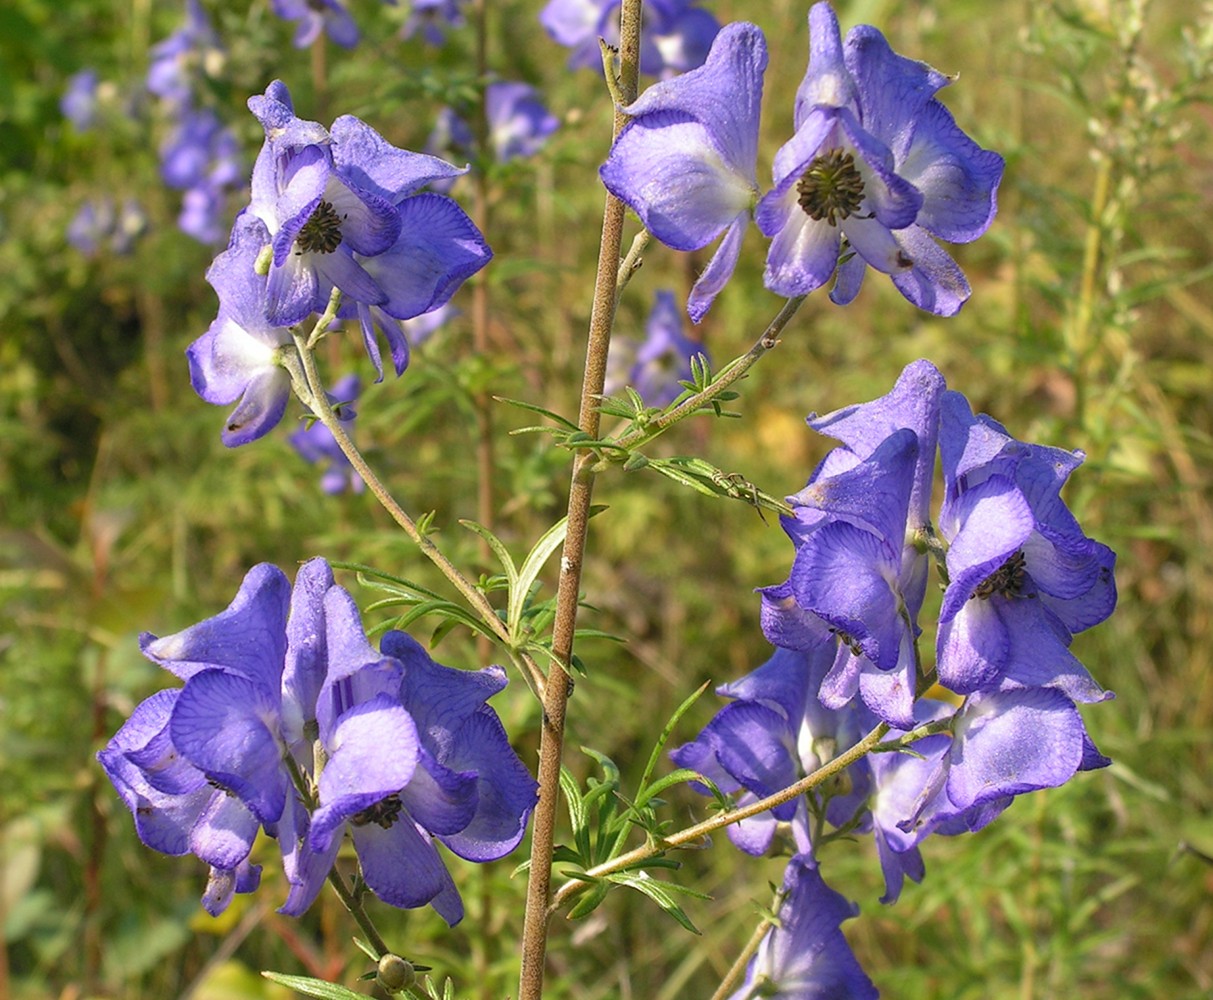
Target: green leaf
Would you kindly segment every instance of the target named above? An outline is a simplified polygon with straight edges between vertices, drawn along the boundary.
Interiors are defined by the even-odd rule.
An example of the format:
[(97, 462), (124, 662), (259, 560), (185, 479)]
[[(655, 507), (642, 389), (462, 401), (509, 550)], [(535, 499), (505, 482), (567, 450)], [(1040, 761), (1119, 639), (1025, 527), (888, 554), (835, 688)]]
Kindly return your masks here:
[(702, 781), (702, 775), (691, 769), (680, 768), (662, 777), (650, 786), (644, 787), (637, 797), (635, 804), (636, 808), (641, 808), (656, 796), (672, 786), (685, 783)]
[(525, 559), (509, 593), (507, 620), (511, 635), (516, 635), (525, 601), (535, 580), (553, 551), (562, 544), (567, 532), (567, 518), (562, 518), (542, 535)]
[(493, 396), (495, 400), (543, 415), (560, 424), (565, 428), (575, 432), (580, 430), (577, 424), (552, 411), (532, 403), (501, 396)]
[(477, 534), (486, 542), (497, 557), (503, 567), (511, 592), (517, 584), (518, 575), (516, 567), (508, 551), (503, 544), (491, 530), (475, 521), (468, 519), (460, 519), (460, 524)]
[(687, 930), (697, 935), (701, 933), (674, 899), (672, 893), (676, 891), (702, 899), (711, 898), (707, 894), (671, 883), (658, 882), (645, 872), (625, 872), (610, 873), (606, 879), (617, 884), (631, 888), (649, 897), (665, 912)]
[(580, 919), (586, 916), (600, 905), (610, 890), (610, 883), (603, 881), (597, 881), (589, 890), (580, 894), (576, 902), (567, 915), (567, 919)]
[(288, 987), (306, 996), (320, 998), (320, 1000), (366, 1000), (366, 995), (352, 991), (347, 988), (323, 980), (266, 971), (262, 971), (261, 975), (274, 982)]
[(651, 796), (652, 792), (646, 792), (646, 787), (669, 738), (683, 716), (710, 686), (710, 682), (706, 682), (680, 704), (667, 722), (658, 738), (649, 757), (639, 783), (638, 804), (643, 804), (644, 799)]

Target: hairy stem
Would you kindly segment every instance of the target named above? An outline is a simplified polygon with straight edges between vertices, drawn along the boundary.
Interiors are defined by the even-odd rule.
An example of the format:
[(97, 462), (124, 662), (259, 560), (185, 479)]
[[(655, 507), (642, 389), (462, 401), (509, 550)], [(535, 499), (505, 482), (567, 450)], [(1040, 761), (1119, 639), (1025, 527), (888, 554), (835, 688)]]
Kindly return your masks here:
[[(764, 916), (761, 920), (744, 947), (713, 994), (710, 1000), (723, 1000), (732, 993), (736, 983), (741, 979), (750, 959), (757, 950), (769, 930), (775, 924), (771, 916)], [(771, 909), (772, 915), (778, 911), (785, 896), (785, 891), (781, 889), (776, 892)]]
[(805, 300), (805, 295), (788, 300), (747, 353), (737, 358), (722, 370), (705, 390), (690, 397), (672, 409), (660, 415), (644, 427), (626, 434), (616, 442), (621, 450), (617, 454), (626, 457), (627, 450), (643, 446), (673, 425), (698, 411), (746, 375), (755, 364), (778, 344), (778, 337)]
[[(567, 532), (562, 552), (552, 650), (562, 668), (551, 669), (546, 687), (540, 743), (539, 800), (532, 822), (532, 846), (524, 921), (519, 1000), (541, 1000), (543, 989), (552, 865), (567, 701), (571, 690), (570, 666), (594, 477), (592, 453), (581, 453), (575, 461), (569, 498)], [(625, 207), (618, 199), (606, 196), (578, 426), (593, 439), (599, 434), (598, 399), (604, 388), (607, 356), (614, 319)], [(625, 104), (636, 98), (638, 74), (641, 0), (624, 0), (621, 10), (619, 96)], [(617, 136), (627, 121), (617, 105), (612, 133)]]
[[(302, 373), (295, 373), (295, 389), (300, 398), (332, 434), (339, 447), (375, 497), (427, 558), (435, 565), (460, 593), (485, 624), (507, 648), (511, 646), (509, 630), (485, 595), (459, 571), (398, 503), (372, 469), (349, 437), (329, 402), (316, 367), (313, 351), (315, 332), (312, 338), (306, 338), (301, 334), (294, 334)], [(512, 658), (526, 669), (528, 680), (537, 692), (543, 692), (545, 681), (542, 672), (528, 655), (511, 652)], [(329, 308), (316, 324), (315, 331), (323, 330), (336, 312), (337, 292)]]
[[(881, 723), (859, 742), (806, 777), (774, 794), (743, 807), (732, 809), (680, 831), (649, 843), (587, 870), (585, 875), (595, 878), (626, 869), (640, 862), (659, 855), (670, 849), (699, 841), (710, 833), (769, 810), (799, 797), (863, 757), (879, 744), (890, 728), (886, 723)], [(588, 885), (586, 881), (575, 879), (565, 884), (555, 895), (552, 904), (553, 912)], [(902, 738), (899, 743), (919, 738), (927, 733), (926, 727)]]

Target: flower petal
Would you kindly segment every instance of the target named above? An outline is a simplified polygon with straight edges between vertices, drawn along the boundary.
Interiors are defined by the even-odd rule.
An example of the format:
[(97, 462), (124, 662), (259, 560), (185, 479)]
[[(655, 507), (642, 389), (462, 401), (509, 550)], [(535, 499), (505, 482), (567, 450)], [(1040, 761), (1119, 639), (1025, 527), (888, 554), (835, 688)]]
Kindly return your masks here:
[(290, 584), (280, 569), (268, 563), (255, 565), (245, 576), (238, 593), (225, 611), (177, 633), (158, 638), (150, 633), (142, 633), (139, 648), (148, 658), (184, 680), (203, 670), (216, 667), (250, 678), (269, 690), (278, 691), (285, 649), (286, 617), (290, 599)]
[(361, 262), (387, 296), (380, 306), (388, 315), (400, 319), (409, 319), (438, 308), (450, 298), (462, 283), (486, 265), (492, 257), (492, 253), (480, 232), (463, 210), (449, 197), (424, 192), (400, 203), (401, 233), (394, 245), (383, 253)]
[(703, 248), (748, 210), (757, 184), (723, 159), (709, 129), (690, 115), (679, 111), (660, 111), (633, 119), (617, 137), (607, 160), (599, 171), (606, 189), (631, 207), (654, 237), (673, 249), (687, 251)]

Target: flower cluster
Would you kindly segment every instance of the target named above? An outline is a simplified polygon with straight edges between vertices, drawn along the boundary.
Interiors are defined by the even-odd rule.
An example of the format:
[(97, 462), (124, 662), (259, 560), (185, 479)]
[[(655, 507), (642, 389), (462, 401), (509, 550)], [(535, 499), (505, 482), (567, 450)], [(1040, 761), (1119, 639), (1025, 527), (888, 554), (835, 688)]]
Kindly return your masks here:
[(205, 401), (221, 405), (238, 404), (222, 435), (228, 445), (244, 444), (265, 434), (281, 419), (291, 387), (283, 360), (293, 340), (289, 328), (326, 309), (335, 289), (343, 295), (339, 317), (359, 320), (366, 349), (381, 379), (383, 370), (377, 333), (386, 337), (396, 374), (403, 373), (409, 359), (408, 343), (399, 322), (436, 310), (447, 302), (461, 283), (486, 264), (492, 255), (479, 230), (451, 198), (420, 190), (429, 183), (457, 176), (464, 171), (434, 157), (395, 148), (367, 124), (352, 116), (340, 116), (330, 128), (296, 117), (287, 87), (278, 80), (248, 102), (267, 137), (253, 169), (250, 204), (238, 218), (228, 248), (213, 262), (207, 277), (221, 300), (217, 319), (187, 351), (193, 387)]
[(281, 912), (299, 916), (310, 906), (332, 867), (345, 832), (350, 832), (365, 882), (383, 901), (402, 908), (430, 904), (452, 925), (462, 917), (462, 901), (434, 841), (467, 860), (482, 862), (503, 857), (519, 843), (536, 797), (536, 784), (511, 748), (497, 715), (485, 702), (507, 684), (501, 667), (465, 672), (435, 663), (417, 642), (399, 631), (384, 634), (378, 653), (366, 641), (355, 604), (320, 558), (301, 567), (293, 589), (280, 569), (264, 563), (250, 570), (232, 604), (222, 613), (168, 637), (141, 636), (143, 654), (185, 682), (183, 687), (163, 690), (141, 703), (97, 758), (134, 817), (138, 835), (147, 846), (171, 855), (194, 854), (211, 867), (203, 905), (213, 915), (225, 910), (234, 893), (256, 890), (262, 869), (249, 859), (259, 829), (279, 841), (289, 891)]
[[(694, 0), (648, 0), (644, 6), (644, 19), (641, 30), (640, 72), (665, 78), (701, 66), (719, 29), (718, 23), (710, 13), (696, 6)], [(574, 50), (568, 62), (570, 69), (588, 68), (600, 71), (603, 63), (598, 39), (604, 39), (608, 44), (619, 45), (620, 0), (550, 0), (539, 15), (540, 23), (556, 42)]]
[[(807, 421), (842, 443), (823, 459), (802, 490), (787, 499), (795, 512), (782, 521), (796, 551), (787, 581), (761, 590), (763, 634), (778, 648), (767, 664), (719, 691), (732, 700), (693, 742), (673, 751), (676, 763), (699, 771), (744, 804), (775, 794), (849, 749), (881, 722), (898, 738), (925, 726), (903, 753), (884, 753), (852, 763), (839, 781), (729, 828), (729, 837), (745, 851), (759, 855), (769, 849), (779, 824), (789, 824), (797, 851), (809, 858), (829, 836), (826, 829), (871, 831), (875, 839), (890, 903), (899, 896), (905, 876), (918, 882), (924, 871), (919, 845), (930, 833), (953, 835), (981, 829), (1025, 792), (1062, 785), (1078, 772), (1108, 765), (1088, 736), (1076, 705), (1110, 698), (1069, 650), (1073, 635), (1108, 618), (1116, 604), (1113, 551), (1085, 535), (1059, 494), (1083, 455), (1017, 441), (993, 418), (975, 414), (927, 360), (909, 364), (888, 395)], [(936, 635), (934, 677), (919, 656), (920, 623), (932, 558), (944, 585)], [(942, 460), (944, 493), (936, 532), (931, 523), (931, 494), (937, 445)], [(918, 696), (934, 679), (957, 697), (947, 702)]]
[(810, 59), (794, 107), (795, 135), (774, 155), (773, 188), (759, 199), (755, 180), (758, 120), (766, 58), (764, 37), (756, 26), (740, 22), (719, 32), (704, 67), (655, 85), (624, 109), (633, 119), (616, 140), (601, 174), (606, 188), (634, 209), (655, 237), (676, 250), (700, 249), (725, 232), (722, 244), (702, 276), (687, 309), (697, 323), (732, 272), (745, 223), (753, 216), (761, 232), (771, 239), (764, 278), (767, 288), (788, 298), (808, 294), (835, 278), (830, 298), (840, 305), (855, 299), (868, 265), (890, 276), (897, 289), (916, 306), (939, 315), (954, 315), (971, 294), (964, 274), (935, 239), (961, 243), (977, 239), (992, 223), (1004, 160), (964, 135), (936, 94), (950, 79), (927, 66), (894, 53), (878, 29), (863, 24), (852, 29), (843, 43), (834, 11), (822, 2), (809, 11)]
[(170, 187), (183, 192), (178, 228), (202, 243), (215, 244), (224, 238), (226, 225), (228, 193), (241, 185), (239, 145), (233, 131), (221, 122), (213, 108), (197, 106), (195, 94), (201, 76), (216, 72), (225, 57), (213, 27), (198, 0), (187, 0), (185, 21), (179, 29), (152, 48), (146, 88), (160, 99), (165, 115), (174, 123), (160, 150), (162, 180)]

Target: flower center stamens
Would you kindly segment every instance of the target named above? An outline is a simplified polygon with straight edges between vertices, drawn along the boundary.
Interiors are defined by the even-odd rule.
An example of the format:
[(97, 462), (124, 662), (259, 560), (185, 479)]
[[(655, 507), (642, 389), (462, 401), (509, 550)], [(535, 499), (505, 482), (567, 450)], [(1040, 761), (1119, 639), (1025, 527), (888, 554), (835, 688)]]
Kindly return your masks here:
[(799, 205), (806, 214), (815, 220), (825, 220), (833, 227), (838, 221), (858, 212), (864, 196), (864, 182), (851, 153), (835, 148), (817, 157), (812, 161), (796, 185)]
[(356, 826), (363, 826), (374, 823), (385, 829), (390, 829), (398, 819), (403, 807), (398, 794), (394, 793), (352, 816), (350, 822)]
[(1017, 550), (995, 571), (974, 589), (972, 597), (987, 600), (996, 594), (1008, 597), (1016, 597), (1020, 595), (1026, 581), (1025, 557), (1022, 550)]
[(297, 253), (317, 252), (326, 254), (334, 252), (342, 240), (341, 224), (343, 220), (337, 213), (332, 203), (322, 200), (307, 221), (301, 228), (296, 239)]

